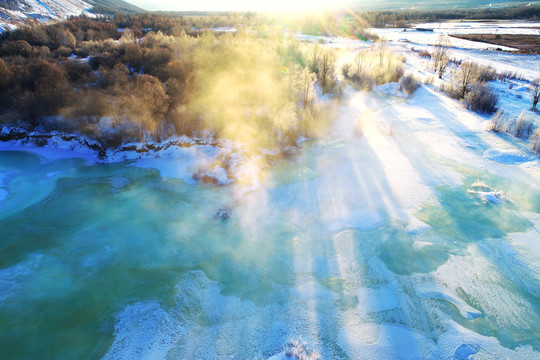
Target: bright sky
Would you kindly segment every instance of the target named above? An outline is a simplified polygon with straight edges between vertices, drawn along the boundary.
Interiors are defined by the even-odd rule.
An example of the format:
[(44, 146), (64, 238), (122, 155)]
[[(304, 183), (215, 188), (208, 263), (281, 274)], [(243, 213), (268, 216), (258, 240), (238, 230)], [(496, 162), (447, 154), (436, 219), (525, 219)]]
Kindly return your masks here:
[(148, 10), (196, 11), (313, 11), (333, 9), (337, 8), (345, 2), (341, 0), (334, 1), (330, 0), (267, 0), (262, 1), (252, 0), (206, 0), (186, 1), (164, 0), (153, 1), (143, 0), (128, 0), (128, 2)]

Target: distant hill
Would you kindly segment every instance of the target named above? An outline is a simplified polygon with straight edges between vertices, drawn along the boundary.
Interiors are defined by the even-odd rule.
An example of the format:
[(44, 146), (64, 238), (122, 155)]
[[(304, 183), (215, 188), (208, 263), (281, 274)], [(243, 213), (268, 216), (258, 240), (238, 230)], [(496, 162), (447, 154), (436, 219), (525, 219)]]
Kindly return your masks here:
[(0, 0), (0, 32), (15, 28), (29, 19), (33, 19), (42, 22), (64, 19), (70, 16), (75, 16), (83, 13), (87, 13), (91, 10), (92, 5), (81, 0)]
[(529, 4), (535, 5), (540, 5), (540, 1), (506, 0), (457, 0), (453, 1), (435, 0), (417, 0), (413, 1), (397, 0), (375, 0), (365, 1), (351, 0), (350, 5), (353, 9), (366, 10), (385, 10), (408, 9), (427, 9), (425, 10), (438, 9), (465, 8), (482, 8), (495, 7), (518, 6), (520, 5), (525, 6)]
[(93, 5), (92, 12), (99, 14), (112, 14), (122, 12), (132, 13), (137, 12), (141, 12), (146, 11), (132, 4), (122, 0), (87, 0), (85, 1)]
[(136, 6), (121, 0), (21, 0), (0, 0), (0, 33), (7, 30), (13, 29), (20, 25), (29, 19), (33, 19), (42, 22), (65, 19), (70, 16), (77, 16), (82, 14), (86, 14), (90, 16), (94, 14), (110, 14), (122, 12), (137, 12), (144, 11)]

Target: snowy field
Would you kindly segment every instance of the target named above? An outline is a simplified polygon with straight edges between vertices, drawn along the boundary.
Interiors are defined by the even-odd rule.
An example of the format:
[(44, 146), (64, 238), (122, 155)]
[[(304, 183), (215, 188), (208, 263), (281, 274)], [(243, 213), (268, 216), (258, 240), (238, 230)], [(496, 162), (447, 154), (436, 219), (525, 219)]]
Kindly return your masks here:
[[(197, 185), (192, 180), (195, 165), (234, 152), (224, 144), (217, 146), (182, 138), (177, 141), (193, 145), (172, 147), (157, 160), (134, 150), (113, 156), (115, 163), (93, 163), (91, 157), (59, 149), (26, 147), (21, 142), (0, 148), (0, 225), (4, 234), (0, 249), (0, 345), (15, 358), (33, 358), (47, 352), (53, 358), (154, 359), (467, 359), (540, 359), (540, 161), (523, 141), (485, 131), (489, 117), (477, 115), (428, 85), (421, 86), (412, 97), (402, 96), (392, 84), (366, 93), (347, 87), (331, 131), (322, 139), (304, 141), (296, 157), (267, 164), (269, 174), (257, 184), (224, 182), (224, 186)], [(510, 89), (506, 83), (494, 83), (499, 93), (509, 95), (501, 102), (513, 115), (531, 106), (520, 80)], [(407, 70), (419, 77), (433, 76), (428, 64), (405, 44), (394, 42), (391, 47), (407, 58)], [(353, 51), (371, 44), (351, 40), (327, 39), (330, 46)], [(500, 57), (518, 54), (485, 53), (499, 71), (509, 64)], [(515, 65), (529, 79), (540, 70), (531, 56), (530, 67)], [(482, 59), (483, 50), (459, 48), (452, 53)]]
[(540, 35), (540, 22), (534, 22), (502, 21), (491, 21), (487, 22), (483, 21), (461, 21), (457, 22), (442, 22), (422, 23), (415, 26), (417, 28), (424, 28), (433, 29), (435, 33), (440, 34), (506, 34), (531, 35)]
[[(405, 33), (402, 28), (382, 29), (375, 28), (369, 30), (373, 33), (396, 44), (400, 43), (410, 48), (423, 49), (430, 51), (441, 35), (458, 34), (487, 34), (491, 33), (508, 34), (523, 34), (540, 35), (540, 23), (462, 23), (444, 22), (417, 25), (421, 28), (431, 28), (434, 32), (417, 31), (409, 28)], [(496, 68), (499, 72), (515, 72), (530, 80), (540, 76), (540, 55), (525, 55), (513, 54), (496, 50), (516, 51), (518, 49), (449, 37), (452, 49), (452, 57), (457, 60), (470, 60)]]

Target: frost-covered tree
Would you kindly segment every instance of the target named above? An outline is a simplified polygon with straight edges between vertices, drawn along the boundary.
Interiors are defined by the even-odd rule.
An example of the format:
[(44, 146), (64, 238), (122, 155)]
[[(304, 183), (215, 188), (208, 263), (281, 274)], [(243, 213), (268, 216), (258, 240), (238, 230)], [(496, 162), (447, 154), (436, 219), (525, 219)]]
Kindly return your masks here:
[(364, 66), (366, 62), (367, 54), (367, 50), (366, 51), (365, 49), (360, 51), (355, 55), (354, 62), (354, 66), (355, 64), (357, 74), (362, 74)]
[(532, 108), (535, 109), (540, 99), (540, 77), (532, 81), (529, 88), (532, 93)]
[(321, 47), (317, 43), (311, 50), (308, 59), (309, 70), (315, 74), (320, 85), (323, 95), (334, 91), (336, 87), (335, 66), (337, 59), (336, 54), (330, 49)]
[(475, 83), (478, 77), (479, 71), (479, 65), (470, 61), (465, 61), (461, 65), (454, 74), (453, 79), (454, 86), (456, 87), (457, 93), (457, 97), (462, 100), (470, 90)]
[(318, 74), (319, 79), (323, 94), (330, 93), (333, 89), (335, 81), (334, 74), (335, 69), (335, 65), (337, 58), (334, 52), (325, 49), (322, 53), (319, 59)]
[(314, 88), (314, 84), (316, 80), (316, 75), (307, 67), (302, 68), (300, 65), (294, 65), (289, 72), (289, 98), (291, 101), (295, 101), (301, 104), (303, 110), (306, 110), (312, 102), (315, 95)]
[(388, 50), (388, 41), (384, 38), (379, 41), (378, 45), (379, 61), (379, 65), (382, 66), (387, 52)]
[(450, 62), (450, 49), (449, 51), (450, 42), (448, 36), (440, 35), (436, 43), (435, 44), (435, 48), (432, 54), (432, 59), (434, 60), (435, 70), (439, 78), (442, 78), (443, 74), (447, 68)]
[(531, 138), (531, 145), (532, 149), (536, 154), (540, 156), (540, 127), (538, 128), (536, 128)]

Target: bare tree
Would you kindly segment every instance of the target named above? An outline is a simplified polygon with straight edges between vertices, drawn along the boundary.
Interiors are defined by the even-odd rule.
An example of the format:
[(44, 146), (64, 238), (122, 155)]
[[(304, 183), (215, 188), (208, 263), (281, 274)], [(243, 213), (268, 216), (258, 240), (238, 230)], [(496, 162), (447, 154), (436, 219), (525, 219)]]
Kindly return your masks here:
[(535, 151), (536, 154), (540, 156), (540, 127), (538, 128), (536, 128), (531, 138), (531, 144), (533, 151)]
[(441, 78), (444, 72), (448, 66), (450, 62), (450, 58), (449, 57), (450, 53), (449, 49), (450, 43), (448, 36), (440, 35), (436, 43), (435, 44), (435, 48), (433, 52), (432, 57), (435, 63), (435, 70), (438, 75), (439, 79)]
[(531, 83), (529, 87), (532, 93), (532, 109), (536, 109), (536, 107), (540, 99), (540, 77), (535, 79), (531, 82)]
[(319, 79), (323, 94), (329, 93), (333, 85), (333, 74), (335, 69), (336, 55), (331, 51), (326, 49), (322, 53), (319, 59), (318, 73)]
[(290, 68), (288, 77), (289, 79), (289, 101), (302, 104), (304, 110), (309, 107), (312, 102), (315, 95), (314, 92), (314, 85), (316, 81), (316, 74), (310, 71), (309, 67), (301, 67), (300, 65), (296, 64)]
[(310, 56), (310, 70), (315, 73), (318, 74), (319, 59), (320, 57), (321, 51), (321, 47), (317, 44), (315, 44), (312, 48), (312, 50)]
[(302, 98), (303, 110), (305, 110), (309, 104), (313, 101), (314, 94), (313, 85), (316, 80), (316, 74), (309, 72), (309, 68), (304, 68), (301, 76), (302, 82)]
[(367, 52), (366, 50), (360, 50), (356, 55), (354, 61), (356, 68), (356, 72), (357, 74), (361, 74), (366, 60)]
[(382, 65), (384, 61), (384, 58), (387, 52), (388, 48), (388, 41), (384, 38), (380, 40), (378, 44), (379, 60), (379, 65)]
[(479, 67), (477, 64), (470, 61), (467, 61), (462, 63), (460, 67), (456, 71), (453, 78), (453, 81), (457, 89), (459, 99), (463, 99), (467, 93), (471, 90), (471, 88), (475, 83), (478, 77), (479, 71)]

